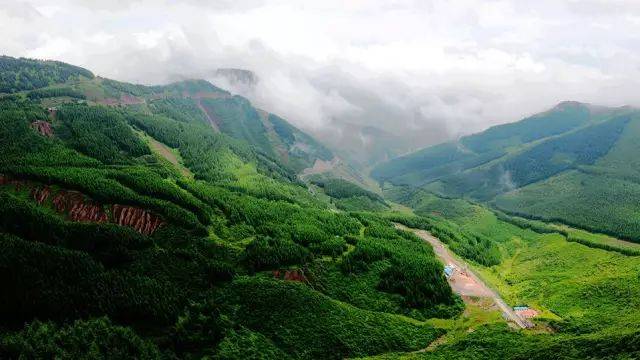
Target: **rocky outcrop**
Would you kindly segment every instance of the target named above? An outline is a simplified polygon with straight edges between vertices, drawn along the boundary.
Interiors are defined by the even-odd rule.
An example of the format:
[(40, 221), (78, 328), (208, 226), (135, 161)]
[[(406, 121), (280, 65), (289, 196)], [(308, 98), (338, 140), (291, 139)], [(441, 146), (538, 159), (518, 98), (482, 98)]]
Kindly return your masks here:
[(25, 187), (29, 189), (31, 198), (41, 205), (48, 205), (48, 200), (55, 211), (61, 214), (66, 214), (69, 220), (79, 222), (114, 223), (118, 225), (130, 227), (145, 235), (151, 235), (165, 223), (162, 218), (144, 209), (132, 206), (115, 204), (106, 206), (92, 200), (80, 192), (71, 190), (60, 190), (54, 191), (49, 185), (41, 185), (34, 182), (14, 178), (0, 174), (0, 185), (14, 185), (17, 191)]
[(46, 137), (52, 137), (53, 135), (53, 129), (50, 122), (39, 120), (34, 121), (30, 124), (32, 128), (37, 131), (42, 135)]

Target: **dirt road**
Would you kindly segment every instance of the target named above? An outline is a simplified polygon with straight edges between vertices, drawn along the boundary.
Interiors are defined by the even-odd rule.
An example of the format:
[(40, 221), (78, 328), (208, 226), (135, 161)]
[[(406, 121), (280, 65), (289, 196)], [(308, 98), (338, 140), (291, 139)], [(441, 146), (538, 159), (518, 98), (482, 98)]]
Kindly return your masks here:
[(534, 327), (532, 323), (516, 314), (511, 307), (507, 305), (501, 297), (496, 292), (491, 289), (475, 274), (470, 270), (468, 265), (462, 260), (455, 258), (441, 241), (424, 230), (412, 229), (396, 223), (397, 228), (413, 232), (418, 236), (431, 244), (436, 255), (443, 263), (453, 268), (453, 273), (447, 279), (453, 291), (462, 296), (467, 296), (491, 298), (500, 309), (507, 320), (512, 322), (522, 328), (527, 328)]

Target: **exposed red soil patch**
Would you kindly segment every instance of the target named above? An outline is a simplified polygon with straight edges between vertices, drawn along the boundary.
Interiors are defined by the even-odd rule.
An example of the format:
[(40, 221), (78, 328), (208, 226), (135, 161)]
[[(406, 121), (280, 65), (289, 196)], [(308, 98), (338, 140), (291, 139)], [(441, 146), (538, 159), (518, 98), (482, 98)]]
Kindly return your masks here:
[(119, 103), (118, 99), (114, 98), (106, 98), (96, 101), (99, 103), (104, 105), (111, 106), (119, 105)]
[(24, 181), (15, 179), (11, 177), (1, 174), (0, 175), (0, 185), (12, 185), (16, 187), (16, 190), (20, 190), (22, 186), (27, 183)]
[(291, 281), (304, 282), (306, 283), (308, 281), (304, 273), (301, 269), (297, 269), (293, 270), (276, 270), (272, 271), (272, 274), (275, 279), (287, 280)]
[(70, 190), (64, 190), (53, 191), (49, 185), (42, 185), (26, 180), (16, 179), (0, 174), (0, 185), (14, 185), (17, 191), (24, 187), (30, 189), (30, 197), (39, 204), (44, 205), (50, 198), (52, 207), (60, 214), (66, 214), (69, 220), (79, 222), (92, 222), (101, 223), (110, 222), (122, 226), (130, 227), (144, 235), (151, 235), (165, 223), (162, 218), (145, 209), (133, 206), (116, 204), (110, 205), (101, 204), (92, 200), (81, 192)]
[(206, 107), (203, 106), (199, 98), (196, 102), (199, 108), (205, 115), (208, 121), (211, 126), (216, 132), (220, 132), (219, 120), (217, 119), (216, 115), (209, 112)]
[(532, 318), (537, 316), (538, 315), (538, 311), (534, 309), (528, 308), (530, 309), (519, 310), (515, 310), (514, 309), (515, 313), (524, 318)]
[(38, 120), (35, 121), (30, 124), (32, 128), (37, 131), (42, 135), (48, 137), (52, 137), (53, 135), (53, 130), (50, 123), (46, 121)]
[(52, 202), (55, 209), (60, 213), (67, 213), (69, 217), (72, 221), (95, 222), (106, 222), (110, 219), (101, 205), (89, 200), (80, 192), (61, 190), (53, 197)]
[(163, 224), (163, 220), (159, 217), (151, 213), (144, 209), (130, 206), (114, 204), (111, 209), (113, 222), (122, 226), (128, 226), (145, 235), (151, 235)]
[(106, 98), (96, 101), (101, 104), (109, 106), (126, 105), (130, 105), (141, 104), (145, 103), (145, 100), (129, 94), (123, 94), (118, 98)]
[(122, 94), (120, 98), (120, 104), (126, 105), (141, 104), (145, 102), (144, 99), (139, 98), (128, 94)]

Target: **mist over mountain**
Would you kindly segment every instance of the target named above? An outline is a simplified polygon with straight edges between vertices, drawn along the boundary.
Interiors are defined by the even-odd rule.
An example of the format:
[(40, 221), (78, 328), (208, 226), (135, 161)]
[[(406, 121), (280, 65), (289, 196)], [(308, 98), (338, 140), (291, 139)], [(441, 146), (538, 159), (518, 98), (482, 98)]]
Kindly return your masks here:
[[(436, 1), (418, 2), (413, 1), (357, 3), (349, 4), (246, 1), (237, 2), (213, 1), (161, 2), (150, 7), (148, 1), (118, 2), (107, 5), (90, 1), (68, 0), (54, 4), (37, 0), (25, 2), (6, 1), (0, 13), (0, 29), (7, 35), (0, 40), (0, 48), (10, 55), (53, 58), (92, 68), (99, 75), (137, 83), (156, 84), (192, 78), (215, 80), (216, 69), (246, 69), (260, 78), (259, 85), (237, 91), (261, 108), (282, 115), (298, 127), (321, 135), (327, 127), (346, 133), (354, 126), (371, 127), (407, 139), (399, 153), (448, 140), (529, 115), (567, 99), (612, 106), (639, 105), (634, 93), (640, 79), (638, 67), (628, 65), (636, 62), (637, 4), (629, 1), (604, 2), (542, 1), (532, 5), (505, 1), (489, 2), (467, 0), (456, 4)], [(347, 147), (355, 147), (362, 134), (355, 133), (342, 143)], [(369, 164), (385, 158), (374, 156), (372, 160), (361, 156), (356, 160)], [(63, 20), (72, 31), (58, 27)], [(581, 28), (579, 36), (571, 30)]]
[(106, 1), (83, 0), (0, 0), (0, 359), (243, 359), (288, 360), (336, 359), (640, 360), (640, 66), (640, 4), (626, 0), (456, 1), (158, 0)]

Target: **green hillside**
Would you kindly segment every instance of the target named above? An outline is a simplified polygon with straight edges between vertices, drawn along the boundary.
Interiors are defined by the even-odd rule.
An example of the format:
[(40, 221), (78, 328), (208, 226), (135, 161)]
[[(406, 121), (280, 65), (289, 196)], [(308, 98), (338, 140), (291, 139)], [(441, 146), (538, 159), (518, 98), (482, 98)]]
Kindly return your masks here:
[(290, 124), (286, 120), (253, 107), (247, 99), (236, 96), (203, 80), (187, 80), (165, 85), (149, 86), (126, 83), (94, 76), (90, 71), (60, 62), (25, 59), (17, 59), (5, 56), (0, 59), (0, 94), (20, 92), (32, 100), (39, 100), (43, 106), (51, 107), (70, 102), (80, 102), (92, 105), (99, 104), (111, 106), (128, 106), (143, 114), (161, 115), (188, 125), (179, 126), (206, 125), (257, 150), (259, 154), (276, 160), (296, 173), (312, 167), (317, 160), (330, 161), (335, 157), (331, 151), (311, 137)]
[[(534, 322), (548, 326), (535, 332), (516, 332), (498, 323), (490, 323), (483, 326), (465, 325), (459, 331), (455, 326), (446, 336), (447, 340), (433, 351), (376, 357), (389, 359), (634, 359), (640, 355), (636, 326), (640, 321), (637, 310), (640, 289), (637, 279), (640, 262), (640, 245), (613, 239), (603, 235), (510, 216), (464, 200), (442, 198), (425, 191), (396, 188), (385, 193), (388, 197), (414, 208), (414, 217), (404, 216), (403, 222), (412, 226), (426, 229), (447, 243), (450, 249), (471, 262), (473, 269), (511, 304), (526, 304), (539, 312)], [(497, 252), (497, 260), (487, 266), (476, 260), (476, 254), (467, 252), (462, 240), (472, 235), (486, 239)]]
[(331, 151), (311, 137), (293, 126), (285, 120), (273, 114), (254, 108), (248, 100), (239, 96), (204, 99), (200, 102), (204, 110), (213, 120), (219, 130), (223, 133), (251, 144), (267, 155), (277, 157), (297, 172), (313, 166), (316, 160), (329, 161), (334, 157)]
[[(70, 91), (26, 91), (0, 96), (0, 288), (0, 358), (246, 358), (342, 358), (421, 349), (446, 331), (424, 320), (436, 314), (451, 317), (462, 311), (459, 298), (453, 294), (430, 247), (409, 233), (396, 230), (388, 220), (378, 216), (335, 211), (324, 197), (314, 195), (278, 155), (247, 141), (246, 137), (271, 141), (268, 127), (258, 131), (255, 112), (245, 100), (229, 98), (213, 107), (226, 106), (229, 123), (241, 112), (245, 118), (227, 134), (211, 126), (208, 112), (201, 111), (201, 97), (210, 100), (227, 93), (198, 80), (157, 87), (140, 86), (99, 78), (70, 78), (42, 89), (69, 88), (83, 96), (70, 96)], [(302, 160), (311, 161), (302, 145), (315, 144), (310, 137), (270, 114), (281, 143), (291, 145)], [(343, 296), (344, 282), (331, 281), (337, 276), (356, 280), (371, 302)], [(356, 187), (357, 194), (382, 203), (380, 197)], [(378, 299), (386, 305), (373, 307), (369, 303)]]
[(0, 56), (0, 93), (12, 93), (25, 90), (31, 90), (43, 88), (58, 83), (63, 83), (69, 80), (84, 78), (91, 79), (95, 76), (89, 71), (79, 67), (55, 61), (44, 61), (22, 58), (17, 59), (7, 56)]
[(324, 192), (328, 196), (338, 209), (349, 211), (367, 210), (368, 211), (381, 211), (389, 209), (389, 205), (384, 200), (381, 195), (372, 192), (352, 182), (339, 178), (335, 178), (331, 173), (311, 175), (308, 179), (310, 183), (316, 186)]
[(420, 185), (442, 177), (476, 167), (503, 156), (525, 144), (550, 136), (561, 134), (584, 124), (593, 118), (598, 117), (586, 105), (568, 102), (559, 105), (545, 113), (539, 114), (515, 123), (493, 127), (481, 133), (464, 137), (456, 142), (451, 142), (423, 149), (412, 154), (392, 160), (373, 169), (372, 175), (381, 181), (389, 181), (398, 184)]
[[(328, 172), (306, 173), (307, 183), (298, 179), (301, 168), (331, 159), (331, 152), (279, 117), (254, 108), (248, 101), (198, 79), (161, 86), (143, 86), (90, 76), (82, 68), (73, 76), (50, 79), (45, 86), (0, 94), (0, 323), (0, 359), (124, 359), (336, 359), (351, 358), (500, 359), (634, 359), (640, 354), (637, 276), (640, 268), (640, 247), (601, 234), (512, 216), (463, 199), (450, 199), (423, 188), (386, 185), (383, 195), (366, 189), (355, 182), (335, 177), (332, 171), (347, 171), (338, 164)], [(449, 155), (485, 177), (486, 186), (468, 194), (492, 194), (491, 168), (499, 163), (511, 166), (513, 178), (530, 184), (492, 199), (511, 213), (549, 211), (539, 218), (567, 217), (567, 223), (590, 221), (598, 231), (634, 231), (634, 181), (638, 175), (627, 155), (637, 150), (638, 119), (631, 113), (591, 108), (587, 117), (572, 103), (556, 110), (576, 117), (573, 126), (536, 135), (520, 147), (506, 146), (518, 141), (498, 132), (489, 151), (469, 142), (459, 154), (450, 144), (432, 150), (429, 161), (443, 167)], [(437, 250), (413, 232), (398, 229), (399, 225), (429, 231), (511, 305), (527, 304), (540, 311), (532, 329), (512, 329), (489, 299), (461, 295), (445, 276)], [(567, 186), (584, 187), (584, 192), (607, 191), (597, 205), (630, 222), (620, 227), (594, 210), (568, 197)], [(21, 63), (34, 78), (50, 78), (50, 62), (9, 59), (14, 73), (21, 73)], [(569, 207), (537, 205), (551, 191), (566, 203), (575, 203), (581, 217), (569, 218)], [(474, 167), (471, 146), (479, 153), (502, 149), (506, 155)], [(466, 183), (447, 182), (439, 178), (440, 190), (453, 189), (468, 197)], [(538, 161), (529, 173), (521, 166), (524, 161)]]
[(482, 133), (462, 138), (459, 142), (438, 145), (392, 161), (373, 170), (372, 175), (381, 182), (418, 187), (446, 197), (466, 198), (489, 203), (505, 211), (528, 217), (560, 222), (633, 240), (640, 240), (640, 223), (635, 213), (638, 209), (636, 200), (640, 194), (636, 185), (638, 179), (635, 153), (640, 121), (640, 113), (630, 108), (611, 109), (576, 103), (563, 103), (549, 111), (514, 123), (491, 128)]

